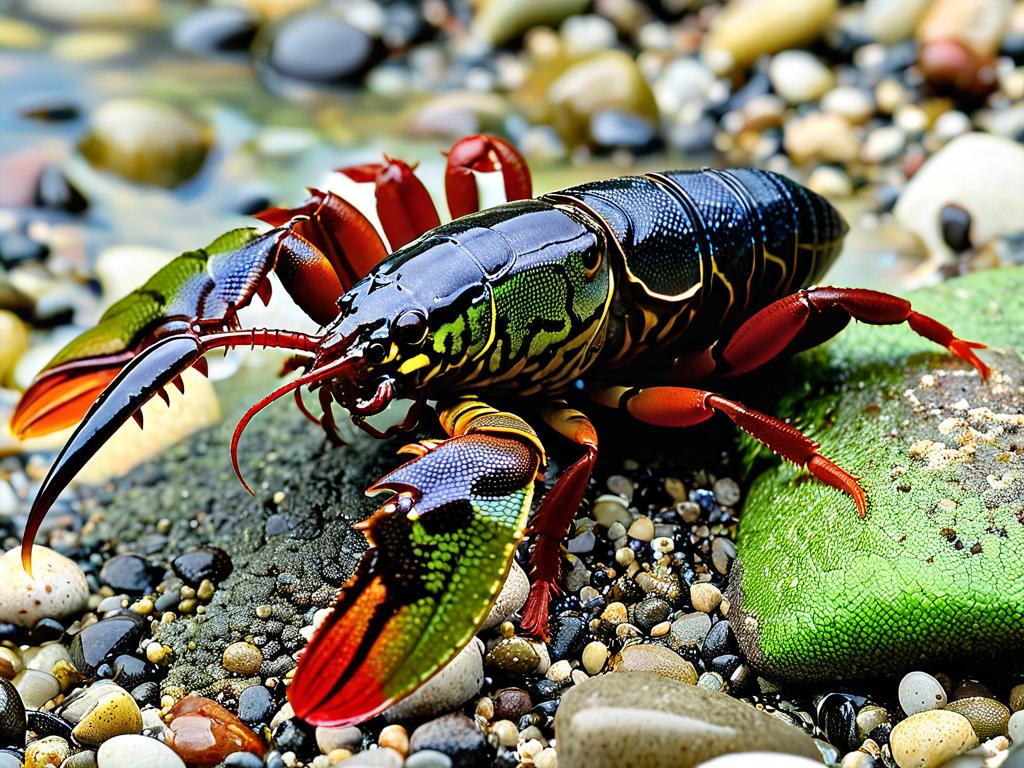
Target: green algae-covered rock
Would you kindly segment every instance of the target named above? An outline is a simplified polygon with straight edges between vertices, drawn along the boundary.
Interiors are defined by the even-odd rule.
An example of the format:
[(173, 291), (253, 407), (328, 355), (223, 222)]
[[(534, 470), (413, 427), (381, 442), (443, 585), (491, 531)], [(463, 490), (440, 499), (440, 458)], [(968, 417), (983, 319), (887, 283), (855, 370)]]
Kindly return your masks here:
[(860, 477), (871, 502), (866, 520), (859, 519), (852, 500), (787, 463), (765, 472), (753, 484), (739, 525), (737, 562), (727, 596), (731, 601), (729, 617), (746, 655), (767, 675), (792, 681), (861, 677), (969, 655), (978, 658), (1024, 647), (1024, 366), (1017, 351), (1024, 349), (1024, 267), (977, 273), (913, 295), (914, 307), (952, 326), (961, 337), (990, 344), (982, 355), (995, 371), (986, 386), (972, 369), (901, 326), (888, 328), (857, 325), (823, 348), (793, 361), (779, 390), (790, 392), (774, 408), (822, 443), (822, 453)]

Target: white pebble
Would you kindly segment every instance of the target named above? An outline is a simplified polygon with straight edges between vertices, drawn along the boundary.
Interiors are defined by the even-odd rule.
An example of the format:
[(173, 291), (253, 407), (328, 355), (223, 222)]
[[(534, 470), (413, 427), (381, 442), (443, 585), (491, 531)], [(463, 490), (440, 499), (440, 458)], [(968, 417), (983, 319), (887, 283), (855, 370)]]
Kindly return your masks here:
[(451, 711), (477, 695), (483, 684), (483, 643), (477, 638), (473, 638), (468, 645), (434, 676), (412, 694), (385, 711), (384, 716), (389, 722), (428, 717)]
[(120, 735), (105, 741), (100, 747), (96, 756), (98, 768), (185, 768), (185, 763), (173, 751), (170, 747), (155, 739), (139, 735)]
[(947, 704), (947, 695), (942, 686), (936, 678), (922, 671), (913, 671), (903, 677), (898, 688), (898, 696), (901, 707), (907, 715), (912, 715), (920, 712), (937, 709), (942, 709)]
[(89, 590), (84, 573), (76, 563), (46, 547), (34, 546), (33, 551), (33, 577), (29, 576), (22, 568), (20, 550), (13, 549), (0, 556), (0, 621), (26, 627), (32, 626), (42, 618), (63, 618), (84, 610), (88, 603)]
[(529, 580), (525, 572), (514, 560), (511, 569), (507, 578), (499, 593), (497, 598), (482, 626), (482, 629), (490, 629), (500, 624), (522, 608), (526, 601), (529, 593)]
[(821, 61), (811, 54), (801, 50), (787, 50), (776, 54), (772, 59), (769, 66), (769, 76), (774, 92), (791, 104), (797, 104), (817, 99), (831, 88), (834, 81), (832, 73)]

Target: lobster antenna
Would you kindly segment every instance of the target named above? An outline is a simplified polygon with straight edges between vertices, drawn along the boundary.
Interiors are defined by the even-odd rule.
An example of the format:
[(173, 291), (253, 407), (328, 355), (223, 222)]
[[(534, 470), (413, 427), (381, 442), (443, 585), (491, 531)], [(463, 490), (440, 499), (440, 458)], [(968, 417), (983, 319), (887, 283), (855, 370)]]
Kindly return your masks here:
[(325, 380), (354, 365), (354, 360), (350, 358), (342, 358), (324, 367), (311, 371), (298, 378), (287, 383), (262, 398), (247, 410), (238, 423), (233, 434), (230, 448), (232, 464), (237, 477), (243, 486), (254, 497), (255, 493), (244, 478), (240, 468), (237, 450), (242, 434), (251, 420), (262, 410), (281, 397), (306, 385), (313, 385)]

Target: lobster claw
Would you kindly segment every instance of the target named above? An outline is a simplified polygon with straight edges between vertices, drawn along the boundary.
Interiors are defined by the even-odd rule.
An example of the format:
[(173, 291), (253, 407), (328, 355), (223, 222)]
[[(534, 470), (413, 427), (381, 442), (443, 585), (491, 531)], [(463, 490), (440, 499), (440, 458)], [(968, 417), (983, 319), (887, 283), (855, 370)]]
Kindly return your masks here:
[(22, 560), (25, 570), (31, 573), (32, 545), (43, 518), (58, 496), (101, 446), (151, 398), (202, 358), (204, 349), (199, 338), (191, 334), (168, 336), (158, 341), (128, 362), (100, 394), (58, 456), (40, 487), (27, 520), (23, 541)]
[(528, 516), (539, 459), (536, 449), (522, 440), (477, 433), (450, 438), (380, 480), (369, 493), (391, 490), (394, 494), (361, 525), (371, 545), (341, 593), (334, 608), (301, 657), (288, 696), (297, 715), (311, 724), (330, 726), (354, 724), (374, 716), (416, 689), (455, 656), (470, 640), (485, 619), (507, 575)]

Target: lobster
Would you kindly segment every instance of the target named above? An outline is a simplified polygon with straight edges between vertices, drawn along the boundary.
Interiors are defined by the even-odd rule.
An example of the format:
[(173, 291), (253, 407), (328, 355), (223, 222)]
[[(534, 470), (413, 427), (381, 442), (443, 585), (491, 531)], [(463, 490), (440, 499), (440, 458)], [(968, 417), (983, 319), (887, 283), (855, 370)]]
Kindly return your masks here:
[[(527, 531), (532, 536), (531, 585), (521, 620), (523, 630), (544, 638), (550, 600), (558, 588), (562, 543), (581, 501), (598, 453), (598, 434), (587, 416), (571, 404), (585, 399), (660, 427), (688, 427), (722, 413), (755, 439), (849, 497), (863, 518), (868, 500), (856, 477), (821, 454), (817, 443), (789, 424), (715, 392), (713, 381), (749, 373), (777, 358), (822, 343), (854, 319), (873, 324), (903, 324), (989, 375), (971, 343), (897, 296), (870, 290), (813, 286), (837, 256), (848, 226), (827, 200), (779, 174), (753, 169), (664, 172), (593, 182), (530, 199), (530, 173), (515, 148), (497, 137), (465, 137), (449, 153), (445, 188), (454, 220), (443, 225), (414, 169), (396, 159), (342, 170), (351, 180), (374, 185), (378, 217), (392, 253), (368, 217), (335, 193), (316, 190), (298, 207), (260, 213), (271, 230), (235, 229), (201, 250), (184, 253), (107, 311), (98, 325), (71, 342), (37, 377), (18, 404), (11, 426), (24, 437), (80, 422), (37, 492), (24, 536), (23, 563), (30, 569), (33, 540), (48, 507), (100, 444), (189, 367), (204, 368), (204, 354), (214, 349), (257, 345), (292, 350), (298, 375), (251, 407), (235, 428), (230, 451), (238, 475), (237, 441), (256, 412), (291, 392), (307, 416), (338, 440), (333, 403), (347, 410), (355, 424), (378, 437), (414, 429), (431, 407), (447, 437), (421, 440), (399, 450), (413, 458), (368, 489), (389, 496), (360, 527), (370, 546), (298, 663), (288, 694), (297, 716), (317, 725), (360, 723), (414, 691), (465, 646), (485, 620)], [(239, 327), (237, 311), (257, 295), (269, 301), (271, 271), (321, 330), (316, 334)], [(539, 404), (540, 420), (580, 451), (530, 516), (535, 482), (548, 461), (540, 436), (524, 418), (480, 400), (483, 395), (508, 403)], [(479, 211), (478, 175), (500, 178), (509, 202)], [(398, 400), (411, 403), (403, 418), (383, 430), (373, 419)], [(323, 413), (318, 418), (302, 403), (301, 387), (317, 394)]]

